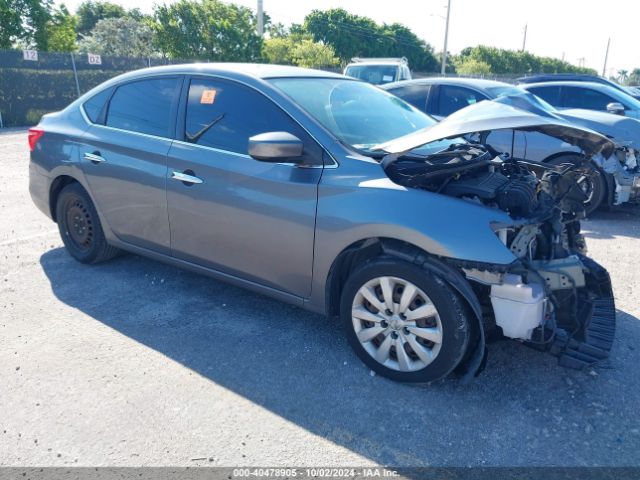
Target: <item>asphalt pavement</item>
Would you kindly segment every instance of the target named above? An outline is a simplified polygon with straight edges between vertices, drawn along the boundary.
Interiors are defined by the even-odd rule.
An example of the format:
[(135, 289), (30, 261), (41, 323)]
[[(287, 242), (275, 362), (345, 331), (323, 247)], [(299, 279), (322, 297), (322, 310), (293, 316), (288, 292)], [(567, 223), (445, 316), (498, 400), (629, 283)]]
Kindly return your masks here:
[(555, 358), (507, 340), (490, 345), (487, 369), (468, 386), (451, 380), (428, 386), (403, 385), (372, 375), (350, 350), (336, 321), (210, 279), (131, 254), (98, 266), (85, 266), (73, 260), (64, 250), (55, 225), (34, 207), (28, 193), (28, 155), (26, 131), (0, 133), (0, 466), (80, 466), (329, 466), (348, 465), (445, 466), (640, 466), (640, 308), (636, 297), (640, 283), (640, 208), (633, 207), (595, 214), (584, 226), (591, 255), (611, 271), (619, 322), (613, 351), (607, 364), (587, 371), (571, 371), (558, 366)]

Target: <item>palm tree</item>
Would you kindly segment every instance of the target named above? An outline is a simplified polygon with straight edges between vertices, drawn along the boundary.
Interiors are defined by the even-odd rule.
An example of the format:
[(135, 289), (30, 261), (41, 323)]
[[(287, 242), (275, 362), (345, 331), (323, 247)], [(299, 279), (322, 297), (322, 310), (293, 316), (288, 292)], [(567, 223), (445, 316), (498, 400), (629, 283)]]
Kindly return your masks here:
[(629, 74), (627, 70), (619, 70), (618, 73), (618, 78), (617, 78), (619, 83), (624, 84), (626, 83), (629, 77)]

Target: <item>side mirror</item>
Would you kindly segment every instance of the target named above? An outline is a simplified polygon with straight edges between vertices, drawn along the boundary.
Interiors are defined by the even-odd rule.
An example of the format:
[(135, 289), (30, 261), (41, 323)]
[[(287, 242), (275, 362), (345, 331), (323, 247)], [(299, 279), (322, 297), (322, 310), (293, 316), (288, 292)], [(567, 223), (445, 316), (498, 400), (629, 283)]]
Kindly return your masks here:
[(612, 102), (608, 104), (607, 103), (606, 109), (608, 113), (619, 115), (624, 115), (625, 113), (625, 108), (621, 103), (617, 102)]
[(295, 162), (299, 160), (303, 152), (303, 144), (301, 140), (292, 134), (285, 132), (269, 132), (256, 135), (249, 138), (248, 148), (248, 152), (250, 156), (257, 160), (278, 163), (286, 160)]

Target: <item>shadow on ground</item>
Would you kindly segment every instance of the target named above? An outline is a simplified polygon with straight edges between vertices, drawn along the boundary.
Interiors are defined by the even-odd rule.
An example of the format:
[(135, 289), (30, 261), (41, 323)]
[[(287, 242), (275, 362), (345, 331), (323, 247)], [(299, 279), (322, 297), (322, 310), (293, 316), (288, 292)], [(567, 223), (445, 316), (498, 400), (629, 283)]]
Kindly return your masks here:
[(639, 376), (626, 373), (637, 371), (640, 322), (632, 316), (619, 312), (620, 329), (610, 368), (598, 370), (597, 375), (558, 368), (554, 358), (511, 342), (500, 342), (491, 346), (487, 371), (467, 387), (452, 380), (428, 387), (398, 384), (370, 374), (349, 349), (338, 325), (332, 320), (201, 276), (129, 254), (101, 266), (84, 266), (71, 259), (63, 249), (53, 249), (40, 258), (56, 298), (104, 324), (309, 431), (381, 464), (410, 466), (433, 465), (638, 465), (640, 438), (631, 430), (638, 427)]

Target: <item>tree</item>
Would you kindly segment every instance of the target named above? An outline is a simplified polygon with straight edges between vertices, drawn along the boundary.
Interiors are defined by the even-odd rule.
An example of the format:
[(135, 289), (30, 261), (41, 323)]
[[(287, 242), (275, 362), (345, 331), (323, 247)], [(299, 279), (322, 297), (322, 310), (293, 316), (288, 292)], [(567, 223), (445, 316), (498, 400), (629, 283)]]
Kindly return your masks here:
[(491, 66), (487, 63), (483, 61), (472, 58), (467, 57), (455, 62), (455, 68), (457, 73), (461, 75), (487, 75), (491, 73)]
[(276, 37), (265, 40), (264, 43), (263, 52), (266, 59), (269, 63), (278, 64), (293, 64), (292, 50), (293, 48), (293, 43), (290, 36), (284, 36), (282, 37)]
[(76, 31), (76, 25), (77, 21), (76, 17), (70, 14), (64, 4), (63, 4), (51, 14), (51, 18), (47, 23), (45, 28), (47, 33), (47, 47), (48, 51), (67, 52), (73, 51), (77, 49), (76, 41), (77, 34)]
[(388, 25), (384, 25), (382, 31), (389, 39), (383, 56), (396, 57), (406, 57), (411, 68), (418, 71), (427, 72), (435, 72), (438, 68), (438, 62), (434, 54), (433, 47), (420, 38), (408, 28), (398, 23)]
[(334, 66), (339, 65), (339, 60), (336, 56), (331, 46), (314, 41), (307, 35), (294, 34), (283, 37), (270, 38), (264, 42), (264, 54), (266, 58), (270, 63), (283, 64), (291, 64), (304, 67), (311, 68)]
[(594, 70), (576, 66), (555, 58), (537, 56), (528, 52), (507, 50), (479, 45), (479, 46), (466, 48), (461, 51), (456, 60), (456, 65), (464, 65), (472, 60), (476, 63), (468, 63), (469, 66), (484, 64), (489, 65), (491, 73), (498, 74), (555, 73), (582, 73), (597, 74)]
[(618, 73), (617, 79), (620, 84), (625, 84), (629, 79), (629, 73), (628, 71), (623, 69), (624, 70), (619, 70)]
[(304, 18), (304, 30), (312, 35), (312, 39), (332, 46), (339, 58), (346, 62), (355, 56), (363, 56), (368, 57), (375, 56), (384, 43), (384, 39), (379, 30), (377, 25), (372, 19), (351, 14), (340, 8), (324, 11), (314, 10)]
[(419, 38), (408, 28), (398, 23), (379, 25), (370, 18), (351, 14), (345, 10), (339, 8), (325, 11), (314, 10), (304, 19), (304, 29), (316, 41), (332, 47), (337, 55), (343, 62), (348, 62), (353, 56), (372, 57), (407, 57), (410, 67), (416, 70), (433, 71), (437, 70), (437, 63), (431, 46)]
[(122, 6), (106, 1), (100, 1), (89, 0), (82, 3), (77, 9), (76, 14), (78, 18), (77, 31), (80, 36), (89, 35), (91, 31), (100, 20), (110, 18), (121, 18), (128, 14)]
[(41, 50), (47, 50), (48, 37), (46, 27), (47, 23), (51, 18), (51, 13), (53, 4), (53, 0), (0, 0), (0, 48), (11, 48), (18, 42), (28, 47), (35, 47)]
[(128, 57), (146, 57), (154, 55), (152, 43), (153, 34), (151, 28), (143, 21), (128, 17), (108, 18), (98, 21), (90, 34), (79, 41), (79, 51), (84, 52), (105, 55)]
[(256, 19), (252, 11), (248, 8), (232, 4), (226, 4), (219, 0), (181, 0), (170, 5), (156, 5), (154, 12), (154, 22), (153, 27), (156, 45), (162, 52), (173, 58), (195, 58), (219, 61), (256, 61), (261, 59), (262, 39), (256, 33)]
[(640, 85), (640, 68), (634, 68), (631, 72), (627, 81), (628, 86), (629, 85)]
[(293, 63), (301, 67), (312, 68), (323, 67), (327, 67), (339, 65), (339, 59), (335, 56), (335, 52), (331, 46), (316, 42), (309, 38), (306, 38), (295, 44), (291, 52)]

